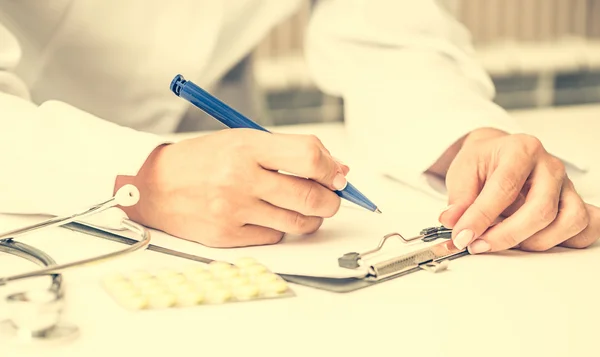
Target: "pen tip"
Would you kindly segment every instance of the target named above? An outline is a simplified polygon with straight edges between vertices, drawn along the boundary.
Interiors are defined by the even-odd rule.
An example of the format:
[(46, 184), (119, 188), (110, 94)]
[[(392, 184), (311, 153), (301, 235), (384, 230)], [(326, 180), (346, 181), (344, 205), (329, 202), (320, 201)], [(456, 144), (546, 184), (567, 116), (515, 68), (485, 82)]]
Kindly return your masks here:
[(375, 212), (380, 214), (383, 212), (381, 210), (377, 208), (375, 211)]

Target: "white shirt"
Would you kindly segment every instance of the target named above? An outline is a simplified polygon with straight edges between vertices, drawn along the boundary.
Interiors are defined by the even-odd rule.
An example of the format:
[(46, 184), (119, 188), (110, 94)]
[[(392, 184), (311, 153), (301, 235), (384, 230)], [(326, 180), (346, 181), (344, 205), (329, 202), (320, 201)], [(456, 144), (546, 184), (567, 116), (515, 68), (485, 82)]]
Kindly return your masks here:
[[(160, 135), (174, 130), (189, 104), (171, 93), (168, 86), (178, 72), (203, 87), (210, 88), (234, 65), (254, 48), (272, 28), (296, 10), (300, 2), (296, 0), (194, 0), (170, 2), (155, 0), (106, 1), (56, 0), (49, 2), (0, 0), (0, 212), (67, 214), (111, 197), (116, 175), (135, 175), (151, 151), (165, 140)], [(493, 127), (512, 132), (519, 130), (507, 113), (492, 102), (494, 90), (491, 80), (474, 59), (468, 31), (434, 0), (328, 0), (319, 2), (308, 28), (304, 53), (314, 81), (324, 92), (344, 98), (345, 120), (351, 139), (363, 148), (376, 147), (381, 159), (380, 170), (410, 184), (418, 181), (422, 173), (457, 139), (478, 127)], [(419, 147), (419, 155), (414, 155), (414, 147)], [(426, 136), (428, 145), (420, 145)]]

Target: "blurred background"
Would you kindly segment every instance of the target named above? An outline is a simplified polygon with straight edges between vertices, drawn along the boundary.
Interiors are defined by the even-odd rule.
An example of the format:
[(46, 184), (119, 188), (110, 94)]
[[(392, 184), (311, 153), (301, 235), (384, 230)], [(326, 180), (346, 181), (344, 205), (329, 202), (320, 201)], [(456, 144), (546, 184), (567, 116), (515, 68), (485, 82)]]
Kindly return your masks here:
[[(497, 88), (496, 102), (508, 110), (600, 103), (600, 0), (459, 0), (454, 15), (471, 31), (478, 58), (491, 76)], [(265, 125), (283, 125), (303, 123), (343, 121), (343, 101), (323, 94), (311, 82), (304, 64), (302, 49), (304, 29), (310, 17), (312, 1), (306, 0), (295, 15), (275, 28), (253, 53), (230, 72), (215, 91), (217, 95)]]

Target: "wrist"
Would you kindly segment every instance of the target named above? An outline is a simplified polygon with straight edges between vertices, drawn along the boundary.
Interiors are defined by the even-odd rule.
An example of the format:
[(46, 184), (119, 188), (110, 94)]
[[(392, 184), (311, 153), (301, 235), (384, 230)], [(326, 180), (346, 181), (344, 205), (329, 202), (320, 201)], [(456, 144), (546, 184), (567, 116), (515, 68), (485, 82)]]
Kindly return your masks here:
[(140, 201), (135, 205), (127, 207), (118, 207), (124, 211), (131, 220), (150, 227), (152, 219), (148, 213), (152, 210), (147, 208), (154, 200), (155, 194), (157, 189), (160, 185), (158, 184), (159, 180), (158, 175), (160, 171), (158, 167), (162, 157), (164, 156), (164, 151), (168, 144), (164, 144), (157, 147), (151, 152), (135, 176), (118, 175), (115, 180), (114, 194), (123, 186), (127, 184), (132, 184), (140, 191)]

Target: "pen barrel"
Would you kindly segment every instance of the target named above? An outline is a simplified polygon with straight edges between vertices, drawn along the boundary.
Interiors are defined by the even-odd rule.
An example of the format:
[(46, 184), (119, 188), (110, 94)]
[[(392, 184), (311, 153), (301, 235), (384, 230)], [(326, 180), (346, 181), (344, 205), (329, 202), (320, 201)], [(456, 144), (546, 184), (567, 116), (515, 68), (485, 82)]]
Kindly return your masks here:
[(269, 131), (251, 120), (193, 83), (187, 80), (181, 75), (177, 75), (171, 83), (171, 90), (178, 96), (185, 99), (209, 115), (220, 121), (223, 124), (230, 128), (249, 128), (269, 132)]
[(334, 191), (339, 197), (351, 202), (371, 211), (376, 211), (378, 207), (365, 196), (355, 187), (348, 181), (345, 189), (340, 191)]
[[(190, 81), (186, 80), (180, 73), (172, 80), (170, 87), (171, 91), (176, 95), (188, 101), (206, 113), (218, 120), (229, 128), (247, 128), (270, 132), (226, 104)], [(349, 182), (346, 187), (340, 191), (335, 191), (340, 197), (374, 212), (381, 213), (377, 206), (352, 185)]]

